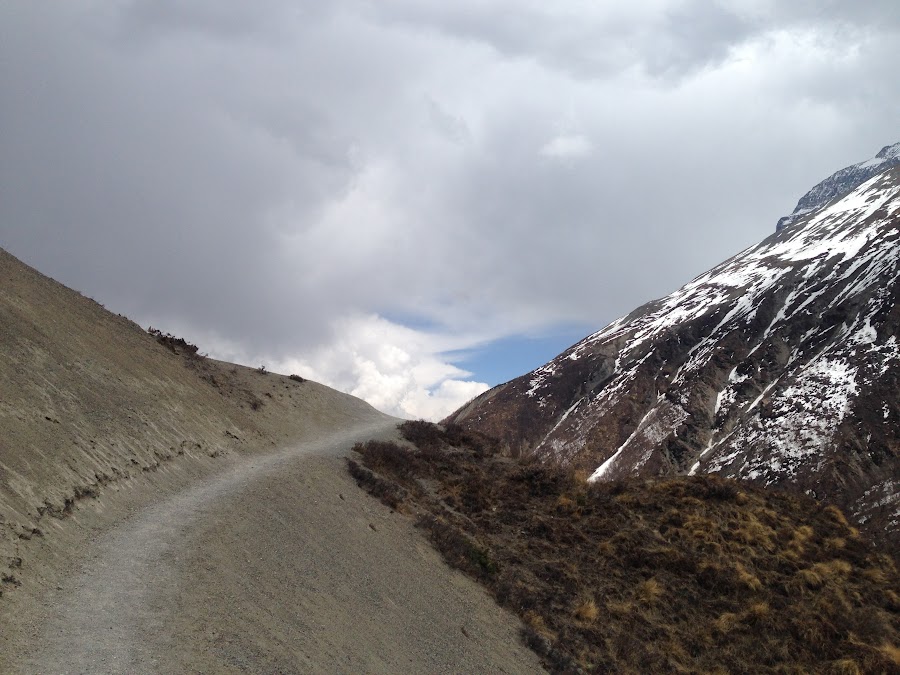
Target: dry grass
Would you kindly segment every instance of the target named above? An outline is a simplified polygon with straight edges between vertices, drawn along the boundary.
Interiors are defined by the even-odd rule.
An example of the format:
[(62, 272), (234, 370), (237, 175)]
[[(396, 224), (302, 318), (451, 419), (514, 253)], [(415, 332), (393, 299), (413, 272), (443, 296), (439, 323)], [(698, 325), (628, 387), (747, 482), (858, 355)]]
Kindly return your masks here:
[(590, 623), (597, 620), (599, 613), (599, 609), (596, 603), (593, 599), (586, 599), (588, 600), (583, 600), (577, 604), (573, 612), (576, 619), (582, 622)]
[(759, 578), (747, 570), (741, 562), (736, 562), (734, 566), (738, 582), (750, 591), (758, 591), (762, 589), (762, 583)]
[(646, 603), (651, 604), (655, 602), (663, 595), (664, 591), (662, 584), (654, 578), (652, 578), (638, 584), (638, 595), (643, 602)]
[(879, 649), (889, 662), (890, 661), (900, 671), (900, 647), (886, 643), (879, 648)]
[(422, 423), (407, 423), (402, 429), (419, 450), (376, 444), (358, 446), (364, 466), (353, 467), (360, 482), (394, 507), (419, 513), (418, 522), (450, 563), (479, 578), (502, 604), (523, 617), (525, 641), (557, 672), (786, 672), (900, 673), (900, 578), (893, 557), (878, 553), (863, 540), (838, 509), (801, 496), (767, 491), (710, 476), (588, 484), (583, 476), (502, 456), (488, 440)]

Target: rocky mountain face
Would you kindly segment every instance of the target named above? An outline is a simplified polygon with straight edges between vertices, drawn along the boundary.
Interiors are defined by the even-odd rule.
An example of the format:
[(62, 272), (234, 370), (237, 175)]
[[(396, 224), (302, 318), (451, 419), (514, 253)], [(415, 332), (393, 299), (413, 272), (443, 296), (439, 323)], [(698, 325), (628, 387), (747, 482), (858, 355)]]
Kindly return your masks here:
[(883, 170), (837, 199), (829, 198), (758, 244), (702, 275), (669, 296), (650, 303), (588, 337), (533, 372), (488, 391), (450, 416), (447, 421), (499, 437), (515, 452), (535, 455), (589, 471), (594, 480), (693, 473), (713, 473), (772, 486), (796, 488), (839, 505), (875, 537), (900, 543), (900, 351), (896, 338), (900, 324), (898, 265), (900, 254), (900, 166), (891, 166), (887, 155), (897, 156), (898, 145), (883, 151)]
[(874, 158), (855, 164), (840, 170), (815, 186), (801, 198), (792, 213), (779, 219), (776, 228), (776, 232), (794, 223), (804, 216), (836, 199), (845, 195), (873, 177), (894, 166), (900, 165), (900, 142), (883, 148)]

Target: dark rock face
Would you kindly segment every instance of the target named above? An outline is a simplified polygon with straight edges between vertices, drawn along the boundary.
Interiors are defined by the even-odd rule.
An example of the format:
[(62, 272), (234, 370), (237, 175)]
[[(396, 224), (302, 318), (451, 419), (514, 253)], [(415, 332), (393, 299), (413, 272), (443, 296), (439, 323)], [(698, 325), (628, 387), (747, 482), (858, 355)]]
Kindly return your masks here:
[(771, 486), (793, 487), (840, 505), (876, 537), (900, 543), (900, 347), (896, 338), (900, 324), (900, 283), (900, 167), (894, 167), (799, 219), (796, 223), (695, 279), (666, 298), (648, 304), (580, 342), (534, 372), (488, 391), (447, 419), (498, 437), (514, 449), (589, 470), (595, 480), (688, 473), (714, 473)]
[(840, 170), (815, 186), (800, 199), (792, 214), (781, 218), (776, 225), (776, 232), (795, 223), (805, 215), (849, 193), (873, 177), (895, 166), (900, 165), (900, 143), (883, 148), (874, 158), (853, 165)]

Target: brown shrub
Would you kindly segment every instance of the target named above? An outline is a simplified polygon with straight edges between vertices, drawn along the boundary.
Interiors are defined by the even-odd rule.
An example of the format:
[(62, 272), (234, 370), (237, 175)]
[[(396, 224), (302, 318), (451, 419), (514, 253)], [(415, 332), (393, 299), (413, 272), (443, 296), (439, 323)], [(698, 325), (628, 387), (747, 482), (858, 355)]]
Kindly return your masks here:
[(358, 485), (365, 487), (371, 494), (393, 509), (399, 510), (408, 493), (394, 482), (385, 480), (353, 460), (348, 460), (348, 470), (352, 477), (357, 480)]
[(421, 451), (425, 451), (439, 449), (445, 442), (445, 433), (440, 427), (435, 424), (421, 420), (411, 420), (403, 423), (399, 426), (399, 430), (404, 438), (415, 446)]
[(587, 599), (579, 602), (575, 607), (573, 612), (576, 619), (580, 621), (589, 623), (595, 621), (599, 615), (599, 610), (594, 599)]
[(879, 647), (879, 650), (886, 660), (891, 663), (899, 669), (900, 669), (900, 647), (886, 643)]
[(828, 672), (837, 675), (861, 675), (862, 672), (854, 659), (840, 659), (832, 662), (830, 665)]
[(664, 592), (664, 588), (660, 582), (655, 578), (651, 578), (640, 583), (638, 587), (638, 596), (644, 603), (654, 603)]
[(720, 634), (727, 635), (738, 627), (741, 622), (738, 614), (730, 612), (725, 612), (716, 619), (714, 626), (715, 631)]
[(151, 325), (146, 332), (155, 337), (156, 341), (164, 346), (174, 353), (190, 357), (201, 358), (197, 351), (199, 351), (197, 346), (186, 341), (185, 339), (177, 337), (169, 333), (164, 333), (160, 330), (154, 329)]
[(836, 505), (829, 505), (824, 508), (825, 515), (833, 522), (848, 531), (852, 528), (850, 525), (842, 511)]
[(393, 442), (379, 441), (370, 440), (365, 443), (357, 443), (352, 449), (362, 456), (367, 466), (378, 472), (391, 476), (405, 478), (414, 472), (416, 461), (415, 453)]
[(364, 444), (360, 459), (373, 476), (358, 479), (368, 490), (418, 510), (418, 522), (448, 562), (482, 581), (500, 602), (524, 619), (523, 638), (555, 672), (842, 672), (896, 672), (900, 595), (896, 566), (891, 557), (878, 554), (841, 521), (839, 511), (821, 507), (812, 500), (707, 476), (585, 484), (582, 477), (559, 467), (509, 459), (498, 452), (473, 447), (466, 431), (408, 422), (404, 436), (419, 442), (415, 451), (395, 445)]
[(735, 572), (739, 583), (747, 589), (751, 591), (758, 591), (762, 589), (762, 583), (757, 576), (748, 571), (744, 565), (740, 562), (735, 562)]

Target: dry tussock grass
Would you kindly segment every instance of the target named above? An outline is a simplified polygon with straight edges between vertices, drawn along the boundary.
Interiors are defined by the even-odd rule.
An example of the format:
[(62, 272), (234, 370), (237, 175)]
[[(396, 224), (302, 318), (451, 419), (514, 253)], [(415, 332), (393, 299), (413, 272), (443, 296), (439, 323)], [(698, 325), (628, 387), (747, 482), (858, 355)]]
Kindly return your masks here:
[(886, 643), (879, 648), (879, 650), (886, 658), (886, 659), (891, 662), (900, 670), (900, 647)]
[(871, 548), (835, 506), (824, 507), (805, 497), (763, 490), (710, 476), (588, 484), (585, 476), (501, 456), (489, 439), (423, 423), (407, 423), (401, 428), (419, 450), (368, 444), (359, 448), (364, 466), (354, 468), (361, 483), (393, 506), (419, 513), (419, 522), (449, 562), (480, 579), (501, 603), (523, 617), (525, 641), (557, 672), (785, 672), (900, 673), (900, 583), (894, 559)]
[(574, 616), (580, 621), (588, 623), (595, 621), (599, 615), (599, 609), (596, 603), (593, 599), (586, 599), (588, 600), (583, 600), (577, 604), (574, 610)]

